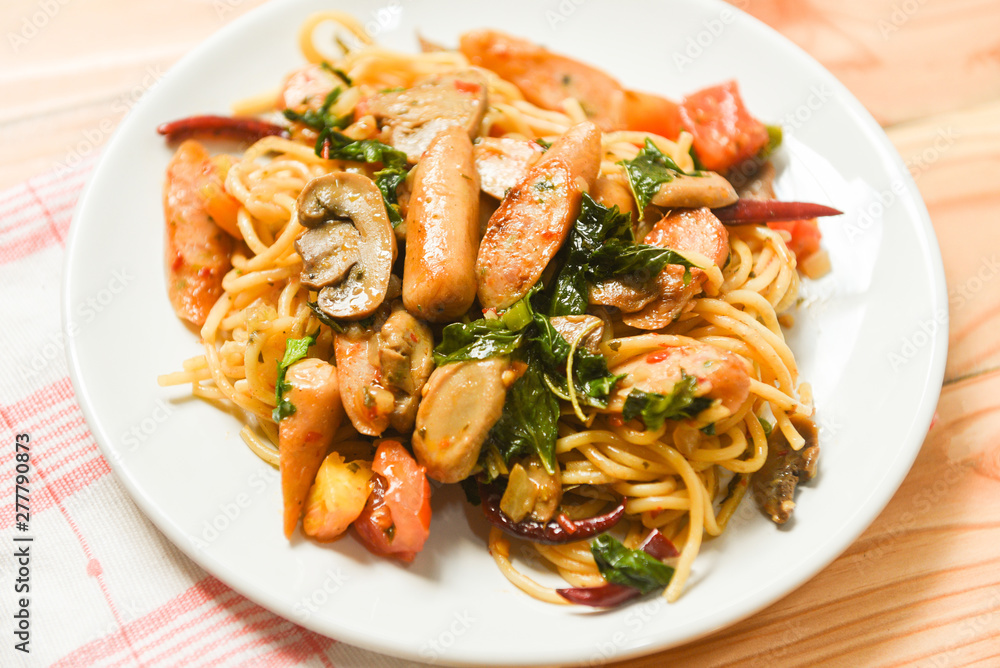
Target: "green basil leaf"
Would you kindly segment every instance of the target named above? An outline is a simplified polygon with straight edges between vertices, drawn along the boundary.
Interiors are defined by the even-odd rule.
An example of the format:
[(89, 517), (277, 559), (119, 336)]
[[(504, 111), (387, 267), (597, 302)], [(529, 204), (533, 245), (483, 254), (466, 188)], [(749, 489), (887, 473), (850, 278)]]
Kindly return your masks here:
[(320, 309), (317, 302), (307, 302), (307, 306), (312, 310), (314, 314), (320, 322), (330, 327), (336, 332), (340, 333), (344, 333), (344, 326), (339, 322), (331, 317)]
[(766, 127), (768, 135), (768, 142), (761, 150), (758, 155), (758, 160), (765, 160), (771, 156), (780, 146), (783, 140), (783, 131), (781, 126), (767, 125)]
[(630, 217), (627, 213), (621, 213), (616, 206), (609, 209), (595, 202), (588, 194), (584, 194), (581, 205), (581, 212), (571, 230), (565, 247), (562, 267), (555, 281), (551, 293), (548, 311), (550, 315), (576, 315), (585, 313), (588, 304), (589, 288), (586, 275), (589, 261), (593, 253), (602, 247), (606, 239), (616, 239), (628, 242), (633, 241)]
[(438, 366), (459, 361), (487, 359), (493, 357), (512, 354), (520, 347), (522, 340), (522, 332), (513, 332), (506, 328), (500, 320), (491, 320), (482, 319), (469, 323), (451, 323), (443, 329), (441, 343), (434, 349), (434, 359)]
[(674, 569), (644, 551), (627, 548), (619, 541), (608, 534), (602, 534), (592, 542), (590, 548), (599, 570), (604, 578), (610, 583), (633, 587), (645, 594), (666, 586), (673, 576)]
[(557, 424), (560, 413), (558, 401), (545, 384), (540, 362), (535, 355), (529, 355), (527, 370), (511, 387), (508, 391), (501, 417), (489, 432), (483, 449), (494, 448), (508, 465), (515, 459), (537, 454), (546, 470), (551, 474), (556, 471), (555, 446), (558, 433)]
[[(388, 145), (376, 140), (354, 140), (335, 130), (331, 130), (323, 143), (329, 143), (329, 149), (328, 158), (369, 163), (381, 163), (384, 169), (406, 169), (406, 154)], [(316, 154), (321, 155), (321, 151)]]
[(679, 265), (689, 269), (695, 265), (679, 253), (671, 249), (645, 244), (628, 243), (617, 240), (610, 240), (591, 255), (586, 274), (588, 280), (594, 281), (632, 275), (642, 282), (654, 279), (667, 264)]
[(381, 170), (375, 173), (375, 182), (382, 195), (390, 222), (394, 229), (402, 223), (403, 219), (398, 202), (398, 188), (403, 182), (407, 175), (407, 170), (396, 167)]
[(681, 377), (669, 394), (646, 392), (634, 387), (626, 398), (622, 413), (625, 420), (640, 419), (647, 429), (658, 429), (667, 419), (676, 420), (693, 417), (710, 406), (713, 402), (711, 398), (694, 396), (697, 389), (697, 379), (683, 371)]
[(283, 357), (277, 364), (278, 371), (275, 392), (277, 405), (272, 412), (272, 418), (279, 424), (281, 420), (295, 412), (295, 406), (283, 396), (285, 392), (291, 389), (291, 385), (285, 382), (287, 370), (290, 366), (307, 355), (309, 347), (315, 344), (319, 331), (298, 339), (287, 339)]

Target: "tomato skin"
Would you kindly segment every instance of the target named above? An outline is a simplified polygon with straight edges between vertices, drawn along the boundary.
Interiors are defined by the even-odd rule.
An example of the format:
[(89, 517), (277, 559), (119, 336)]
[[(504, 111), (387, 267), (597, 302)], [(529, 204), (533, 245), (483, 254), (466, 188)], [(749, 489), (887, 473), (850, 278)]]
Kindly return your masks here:
[(363, 511), (354, 524), (359, 537), (368, 550), (377, 555), (393, 557), (409, 564), (422, 548), (429, 534), (431, 516), (430, 497), (431, 492), (425, 467), (419, 465), (398, 441), (386, 440), (379, 444), (372, 465), (373, 475), (371, 485), (371, 493)]
[(671, 100), (652, 94), (628, 90), (625, 95), (625, 108), (626, 126), (629, 131), (650, 132), (671, 140), (676, 140), (683, 128), (679, 105)]
[(700, 162), (708, 170), (723, 172), (756, 155), (767, 145), (769, 139), (766, 126), (751, 115), (744, 105), (735, 80), (707, 88), (685, 97), (679, 111), (684, 128), (693, 135), (693, 147)]
[(788, 248), (795, 254), (798, 262), (819, 250), (822, 236), (815, 219), (793, 221), (781, 222), (771, 222), (767, 224), (770, 229), (787, 231), (791, 235), (791, 239), (787, 244)]

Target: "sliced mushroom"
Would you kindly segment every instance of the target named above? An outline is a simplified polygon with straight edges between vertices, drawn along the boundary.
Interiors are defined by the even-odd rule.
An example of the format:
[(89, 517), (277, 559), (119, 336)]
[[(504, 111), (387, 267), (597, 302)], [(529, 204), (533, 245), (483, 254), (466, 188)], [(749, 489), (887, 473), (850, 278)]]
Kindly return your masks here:
[(434, 370), (426, 386), (426, 391), (418, 409), (412, 444), (418, 462), (427, 468), (427, 476), (441, 482), (457, 482), (468, 477), (476, 464), (483, 443), (489, 431), (501, 416), (506, 395), (504, 372), (510, 367), (506, 358), (491, 358), (484, 360), (467, 361), (448, 364)]
[(507, 192), (520, 182), (529, 168), (543, 153), (543, 147), (536, 142), (522, 139), (483, 137), (474, 146), (474, 156), (477, 171), (480, 177), (482, 191), (500, 200), (506, 196)]
[(538, 455), (533, 455), (521, 463), (517, 463), (511, 468), (506, 487), (500, 502), (500, 508), (513, 522), (518, 523), (530, 515), (532, 520), (543, 523), (549, 522), (555, 515), (562, 497), (561, 473), (557, 467), (554, 474), (547, 473)]
[(382, 385), (394, 394), (394, 407), (389, 417), (390, 425), (399, 432), (406, 432), (412, 429), (416, 417), (422, 389), (434, 368), (433, 351), (433, 336), (429, 327), (423, 322), (415, 318), (397, 303), (392, 313), (380, 329), (378, 337), (378, 348)]
[(562, 499), (562, 486), (560, 469), (556, 466), (554, 474), (548, 473), (537, 455), (531, 455), (526, 462), (528, 477), (537, 492), (531, 514), (535, 521), (546, 523), (554, 517)]
[(360, 105), (360, 112), (376, 116), (384, 130), (387, 143), (404, 152), (411, 163), (416, 163), (438, 133), (446, 127), (459, 126), (467, 131), (471, 139), (475, 137), (487, 107), (487, 89), (484, 77), (474, 70), (464, 70), (456, 73), (437, 75), (420, 81), (408, 89), (375, 94)]
[(639, 311), (659, 296), (659, 289), (655, 282), (648, 281), (644, 282), (630, 280), (626, 278), (612, 278), (599, 281), (590, 285), (589, 298), (590, 304), (614, 307), (625, 313), (630, 313)]
[(332, 318), (357, 319), (369, 316), (385, 300), (392, 266), (396, 255), (396, 242), (380, 191), (371, 179), (358, 174), (338, 172), (318, 177), (307, 184), (298, 198), (298, 217), (300, 224), (309, 229), (296, 240), (296, 248), (303, 260), (302, 282), (320, 291), (318, 301), (319, 308)]
[(774, 168), (770, 161), (767, 161), (743, 184), (737, 189), (737, 193), (740, 199), (759, 199), (772, 200), (777, 198), (773, 186), (776, 173)]
[(696, 208), (700, 207), (717, 208), (734, 204), (738, 199), (738, 195), (730, 182), (720, 175), (714, 172), (703, 172), (698, 176), (678, 175), (671, 181), (663, 183), (651, 200), (652, 204), (665, 208)]
[(789, 519), (795, 506), (794, 497), (797, 484), (811, 480), (816, 475), (819, 453), (817, 428), (812, 419), (794, 414), (790, 419), (794, 427), (805, 440), (804, 446), (799, 451), (793, 450), (780, 428), (775, 428), (768, 438), (768, 455), (763, 467), (753, 476), (753, 491), (755, 500), (762, 511), (776, 524), (783, 524)]
[(549, 319), (552, 327), (570, 343), (577, 341), (577, 346), (590, 352), (597, 353), (603, 335), (604, 323), (598, 316), (584, 314), (584, 315), (555, 316)]
[(377, 311), (374, 325), (365, 329), (356, 323), (335, 336), (335, 350), (344, 407), (356, 430), (367, 435), (379, 435), (390, 426), (403, 433), (412, 429), (422, 389), (434, 367), (433, 356), (433, 336), (428, 326), (407, 313), (398, 300), (391, 307), (384, 305)]
[(335, 221), (304, 231), (294, 244), (303, 261), (301, 280), (304, 285), (316, 289), (341, 282), (360, 258), (360, 234), (349, 220)]

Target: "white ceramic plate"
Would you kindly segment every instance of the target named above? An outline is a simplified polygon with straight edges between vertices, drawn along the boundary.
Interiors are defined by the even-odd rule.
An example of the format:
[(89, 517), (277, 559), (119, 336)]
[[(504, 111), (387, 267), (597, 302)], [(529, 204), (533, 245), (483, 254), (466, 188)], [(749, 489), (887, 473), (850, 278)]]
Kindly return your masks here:
[[(939, 252), (924, 206), (899, 156), (869, 114), (827, 71), (776, 33), (721, 2), (506, 2), (499, 4), (353, 0), (348, 9), (371, 27), (383, 45), (415, 51), (415, 31), (450, 45), (464, 29), (489, 26), (522, 35), (606, 69), (629, 86), (674, 97), (729, 78), (738, 79), (749, 108), (760, 118), (783, 124), (788, 139), (780, 157), (779, 196), (836, 205), (847, 215), (821, 223), (834, 268), (831, 275), (802, 289), (807, 298), (790, 335), (804, 378), (813, 382), (823, 449), (820, 478), (801, 492), (794, 522), (779, 530), (746, 504), (723, 537), (704, 546), (682, 600), (669, 606), (656, 599), (604, 613), (538, 603), (511, 586), (495, 568), (485, 548), (485, 523), (451, 490), (437, 489), (431, 540), (411, 567), (372, 558), (351, 538), (327, 547), (282, 538), (278, 475), (253, 456), (239, 440), (237, 419), (201, 401), (185, 399), (184, 388), (160, 389), (154, 379), (199, 350), (195, 336), (175, 318), (165, 296), (162, 260), (161, 186), (170, 151), (153, 129), (161, 122), (193, 114), (226, 113), (232, 101), (276, 86), (284, 74), (301, 62), (294, 37), (307, 13), (349, 4), (338, 0), (274, 1), (227, 27), (175, 67), (138, 105), (109, 145), (76, 214), (65, 276), (63, 309), (74, 385), (90, 426), (117, 474), (137, 503), (166, 535), (203, 567), (254, 601), (315, 631), (391, 655), (459, 664), (551, 664), (620, 658), (674, 646), (731, 624), (781, 597), (811, 577), (847, 548), (882, 509), (905, 476), (927, 431), (942, 379), (946, 349), (946, 292)], [(117, 271), (124, 286), (94, 315), (86, 300), (104, 292)]]

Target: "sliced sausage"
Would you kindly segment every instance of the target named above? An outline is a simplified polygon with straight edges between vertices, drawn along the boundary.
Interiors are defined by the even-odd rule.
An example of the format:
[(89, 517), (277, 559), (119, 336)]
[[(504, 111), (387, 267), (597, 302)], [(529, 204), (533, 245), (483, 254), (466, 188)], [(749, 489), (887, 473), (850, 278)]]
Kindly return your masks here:
[[(728, 231), (707, 208), (678, 210), (670, 213), (658, 222), (642, 241), (646, 244), (670, 248), (679, 252), (694, 251), (706, 256), (722, 269), (729, 254)], [(683, 280), (684, 268), (677, 265), (667, 265), (657, 277), (658, 297), (636, 313), (623, 316), (623, 321), (630, 326), (647, 330), (656, 330), (667, 326), (701, 290), (706, 277), (702, 270), (695, 268), (691, 270), (691, 279), (686, 285)]]
[(627, 374), (617, 386), (609, 402), (608, 411), (620, 412), (627, 396), (633, 388), (668, 395), (682, 378), (682, 372), (697, 379), (696, 396), (718, 400), (731, 413), (736, 411), (749, 396), (750, 378), (747, 367), (743, 360), (734, 354), (707, 344), (693, 343), (677, 346), (670, 346), (658, 351), (641, 355), (621, 363), (610, 370), (614, 374)]
[(476, 265), (479, 301), (486, 308), (505, 308), (520, 299), (539, 279), (546, 266), (564, 242), (569, 230), (579, 213), (582, 194), (593, 188), (600, 165), (600, 132), (593, 123), (581, 123), (572, 128), (552, 146), (542, 159), (529, 169), (523, 180), (510, 191), (490, 220), (479, 250)]
[(535, 141), (512, 138), (483, 137), (478, 140), (474, 147), (476, 170), (479, 175), (482, 191), (500, 200), (523, 178), (528, 169), (543, 153), (543, 147)]

